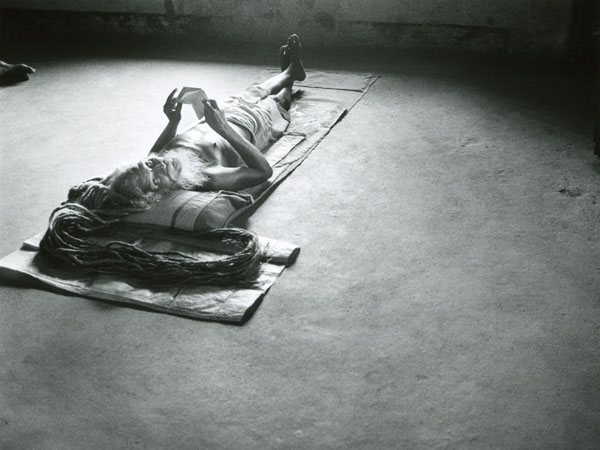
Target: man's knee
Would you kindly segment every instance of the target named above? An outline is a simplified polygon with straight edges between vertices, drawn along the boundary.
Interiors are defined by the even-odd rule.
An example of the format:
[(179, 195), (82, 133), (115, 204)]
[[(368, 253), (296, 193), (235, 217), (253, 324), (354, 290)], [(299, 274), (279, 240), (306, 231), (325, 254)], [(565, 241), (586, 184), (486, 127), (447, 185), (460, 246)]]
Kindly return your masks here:
[(269, 96), (269, 92), (260, 86), (255, 84), (249, 87), (245, 90), (239, 95), (242, 99), (250, 103), (256, 103), (261, 100)]

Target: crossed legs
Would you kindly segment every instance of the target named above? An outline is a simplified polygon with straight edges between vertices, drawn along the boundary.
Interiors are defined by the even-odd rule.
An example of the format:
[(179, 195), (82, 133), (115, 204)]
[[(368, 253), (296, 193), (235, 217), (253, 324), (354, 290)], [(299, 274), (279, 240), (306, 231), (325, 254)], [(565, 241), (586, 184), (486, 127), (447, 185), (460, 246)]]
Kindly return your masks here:
[(294, 81), (301, 81), (305, 79), (306, 75), (301, 60), (301, 45), (299, 37), (293, 33), (288, 39), (285, 45), (280, 48), (279, 55), (279, 62), (282, 72), (257, 85), (262, 91), (266, 93), (265, 97), (272, 96), (274, 100), (287, 110), (291, 104), (291, 91)]

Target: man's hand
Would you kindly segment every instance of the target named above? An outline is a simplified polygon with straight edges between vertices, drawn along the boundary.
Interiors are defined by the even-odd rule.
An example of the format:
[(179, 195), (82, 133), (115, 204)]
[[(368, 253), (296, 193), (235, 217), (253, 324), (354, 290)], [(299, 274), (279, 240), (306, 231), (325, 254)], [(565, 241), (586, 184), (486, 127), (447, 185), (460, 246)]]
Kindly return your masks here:
[(182, 103), (178, 103), (175, 98), (175, 95), (177, 91), (177, 88), (171, 92), (166, 101), (163, 107), (163, 112), (167, 117), (170, 123), (178, 124), (181, 119), (181, 113)]
[(225, 115), (223, 111), (219, 109), (217, 102), (214, 100), (210, 99), (203, 102), (204, 106), (204, 111), (206, 122), (213, 130), (219, 134), (224, 137), (229, 132), (230, 128)]

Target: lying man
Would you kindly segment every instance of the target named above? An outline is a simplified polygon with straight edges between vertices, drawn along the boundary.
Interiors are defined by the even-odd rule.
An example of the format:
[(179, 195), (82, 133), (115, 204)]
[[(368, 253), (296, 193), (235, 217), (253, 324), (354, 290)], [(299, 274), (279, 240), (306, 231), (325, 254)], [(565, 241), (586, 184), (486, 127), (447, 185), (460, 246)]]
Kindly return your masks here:
[(117, 169), (106, 177), (88, 181), (70, 190), (68, 201), (80, 203), (90, 209), (101, 209), (119, 207), (141, 208), (150, 206), (171, 192), (180, 189), (207, 191), (229, 190), (236, 191), (261, 184), (271, 177), (272, 169), (261, 151), (284, 131), (289, 122), (289, 110), (292, 98), (291, 91), (294, 81), (305, 80), (305, 74), (301, 59), (301, 44), (297, 35), (291, 35), (280, 49), (279, 61), (282, 72), (266, 81), (224, 101), (221, 110), (215, 100), (204, 101), (204, 118), (185, 132), (177, 135), (177, 128), (181, 118), (182, 103), (177, 102), (174, 90), (168, 97), (163, 109), (170, 121), (144, 160)]

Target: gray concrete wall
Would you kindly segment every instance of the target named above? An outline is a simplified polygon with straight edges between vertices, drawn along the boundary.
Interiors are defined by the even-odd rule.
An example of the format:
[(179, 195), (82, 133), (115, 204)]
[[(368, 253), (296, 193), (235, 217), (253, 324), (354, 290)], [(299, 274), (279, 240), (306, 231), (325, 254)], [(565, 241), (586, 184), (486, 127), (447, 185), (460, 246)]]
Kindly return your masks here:
[[(307, 44), (317, 44), (333, 46), (374, 46), (407, 48), (414, 47), (464, 49), (484, 52), (499, 51), (521, 54), (561, 55), (567, 50), (573, 0), (298, 0), (29, 0), (2, 0), (3, 8), (134, 14), (156, 14), (166, 16), (160, 28), (171, 33), (202, 33), (217, 39), (232, 41), (249, 40), (259, 42), (279, 41), (291, 31), (298, 32)], [(159, 31), (142, 17), (136, 19), (128, 31), (152, 33)], [(108, 29), (117, 28), (109, 16), (95, 23)]]

